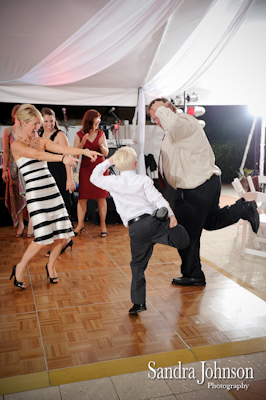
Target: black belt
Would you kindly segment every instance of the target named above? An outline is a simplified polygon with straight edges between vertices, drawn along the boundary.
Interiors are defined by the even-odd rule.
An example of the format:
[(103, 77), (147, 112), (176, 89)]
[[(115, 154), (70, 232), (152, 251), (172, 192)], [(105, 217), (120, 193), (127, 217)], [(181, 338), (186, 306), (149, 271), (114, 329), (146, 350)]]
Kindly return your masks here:
[(128, 226), (129, 226), (134, 223), (137, 222), (142, 219), (148, 217), (146, 216), (150, 216), (150, 214), (144, 214), (128, 221)]

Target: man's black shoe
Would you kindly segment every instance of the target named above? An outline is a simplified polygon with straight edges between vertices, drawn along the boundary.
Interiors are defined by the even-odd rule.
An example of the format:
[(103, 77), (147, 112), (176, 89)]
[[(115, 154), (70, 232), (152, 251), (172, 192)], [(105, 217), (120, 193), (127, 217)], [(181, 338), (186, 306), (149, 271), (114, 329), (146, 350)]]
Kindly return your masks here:
[(259, 218), (259, 214), (257, 210), (257, 205), (255, 201), (244, 201), (243, 204), (243, 219), (249, 221), (251, 225), (253, 232), (257, 233), (258, 231), (260, 222)]
[(184, 286), (205, 286), (206, 284), (205, 280), (194, 278), (183, 277), (179, 277), (177, 278), (173, 278), (172, 283), (172, 284)]
[(143, 304), (134, 304), (132, 308), (129, 311), (129, 313), (133, 314), (138, 313), (142, 311), (144, 311), (148, 308), (146, 308), (146, 304), (145, 303)]

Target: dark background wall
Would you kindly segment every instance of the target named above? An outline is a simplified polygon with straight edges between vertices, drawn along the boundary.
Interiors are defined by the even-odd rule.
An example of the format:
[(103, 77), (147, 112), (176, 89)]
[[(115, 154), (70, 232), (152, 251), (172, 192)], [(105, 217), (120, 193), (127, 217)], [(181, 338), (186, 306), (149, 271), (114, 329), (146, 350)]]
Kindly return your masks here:
[[(198, 119), (205, 120), (206, 124), (204, 129), (214, 151), (217, 165), (222, 169), (222, 179), (223, 183), (230, 183), (237, 175), (242, 159), (254, 117), (249, 112), (247, 106), (205, 106), (206, 113)], [(61, 108), (66, 107), (67, 123), (70, 125), (80, 125), (84, 114), (88, 109), (93, 108), (98, 110), (102, 116), (102, 121), (109, 121), (111, 124), (115, 122), (114, 118), (109, 112), (111, 107), (101, 106), (103, 107), (93, 106), (70, 106), (39, 104), (35, 106), (40, 110), (43, 106), (50, 107), (55, 111), (57, 118), (61, 125), (64, 125), (64, 116)], [(256, 168), (256, 163), (258, 163), (259, 129), (256, 129), (257, 133), (253, 135), (253, 137), (246, 164), (246, 168), (251, 169)], [(15, 104), (11, 103), (0, 103), (0, 124), (5, 125), (11, 124), (11, 110)], [(115, 113), (121, 121), (128, 120), (131, 124), (135, 109), (132, 107), (115, 107)], [(150, 123), (148, 116), (147, 123)]]

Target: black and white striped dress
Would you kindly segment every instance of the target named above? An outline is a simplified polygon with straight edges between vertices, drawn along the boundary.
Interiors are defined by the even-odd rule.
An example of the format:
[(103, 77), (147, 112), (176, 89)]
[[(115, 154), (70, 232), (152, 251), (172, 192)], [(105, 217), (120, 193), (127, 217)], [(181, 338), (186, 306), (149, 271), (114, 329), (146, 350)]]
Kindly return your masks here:
[(40, 161), (23, 157), (22, 157), (15, 161), (25, 181), (26, 189), (26, 198), (28, 211), (32, 221), (35, 239), (34, 241), (40, 244), (44, 245), (53, 243), (56, 239), (62, 239), (74, 236), (71, 223), (64, 203), (55, 181), (48, 168), (46, 161)]

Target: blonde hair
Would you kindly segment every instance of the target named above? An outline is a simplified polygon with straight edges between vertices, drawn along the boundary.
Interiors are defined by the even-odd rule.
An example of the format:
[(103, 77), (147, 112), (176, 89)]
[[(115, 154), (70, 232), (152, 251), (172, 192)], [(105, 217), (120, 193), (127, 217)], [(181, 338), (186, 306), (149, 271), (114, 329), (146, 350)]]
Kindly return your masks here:
[(34, 106), (30, 104), (24, 104), (20, 106), (16, 113), (16, 117), (19, 121), (23, 121), (27, 123), (33, 119), (35, 117), (37, 117), (41, 123), (43, 122), (43, 118), (39, 110)]
[(113, 161), (116, 167), (121, 171), (135, 170), (135, 167), (137, 159), (137, 155), (134, 149), (130, 147), (124, 146), (126, 147), (122, 147), (114, 153), (113, 157)]

